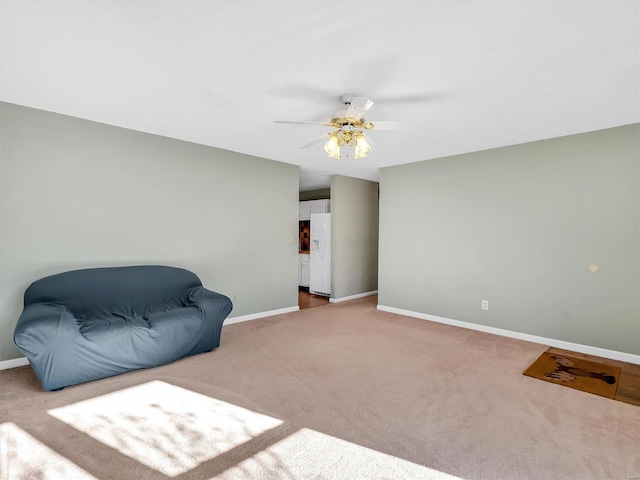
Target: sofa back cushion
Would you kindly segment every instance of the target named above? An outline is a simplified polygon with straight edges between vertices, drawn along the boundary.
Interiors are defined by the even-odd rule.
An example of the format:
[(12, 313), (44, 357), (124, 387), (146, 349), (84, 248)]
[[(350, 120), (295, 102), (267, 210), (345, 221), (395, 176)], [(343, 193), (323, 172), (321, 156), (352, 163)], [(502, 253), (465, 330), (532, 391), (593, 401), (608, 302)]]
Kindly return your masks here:
[(70, 271), (46, 277), (34, 282), (26, 291), (24, 297), (25, 307), (37, 303), (60, 304), (77, 318), (107, 317), (112, 315), (128, 317), (144, 317), (151, 312), (164, 311), (183, 306), (190, 290), (203, 284), (195, 273), (175, 267), (152, 265), (98, 268)]

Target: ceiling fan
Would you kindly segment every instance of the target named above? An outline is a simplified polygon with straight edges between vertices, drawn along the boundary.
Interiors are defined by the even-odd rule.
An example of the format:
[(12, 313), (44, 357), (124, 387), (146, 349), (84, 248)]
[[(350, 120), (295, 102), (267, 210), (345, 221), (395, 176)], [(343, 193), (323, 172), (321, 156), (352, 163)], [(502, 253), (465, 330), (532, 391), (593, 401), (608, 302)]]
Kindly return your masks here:
[(332, 127), (336, 130), (324, 134), (299, 147), (306, 148), (328, 139), (324, 147), (330, 158), (359, 158), (366, 157), (369, 150), (374, 143), (362, 130), (385, 129), (393, 129), (395, 126), (394, 122), (379, 122), (375, 124), (365, 120), (364, 115), (375, 103), (366, 97), (356, 96), (352, 94), (346, 94), (339, 97), (340, 101), (345, 105), (346, 109), (333, 113), (332, 117), (329, 122), (293, 121), (275, 121), (275, 123), (296, 124), (314, 124)]

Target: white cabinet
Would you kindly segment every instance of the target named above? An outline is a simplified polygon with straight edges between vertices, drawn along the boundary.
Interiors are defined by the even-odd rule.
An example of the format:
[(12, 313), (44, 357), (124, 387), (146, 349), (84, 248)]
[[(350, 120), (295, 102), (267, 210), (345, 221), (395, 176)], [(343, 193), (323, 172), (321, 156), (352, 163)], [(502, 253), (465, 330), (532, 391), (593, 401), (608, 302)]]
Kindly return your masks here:
[(310, 220), (310, 214), (317, 213), (330, 213), (330, 199), (324, 199), (320, 200), (305, 201), (299, 202), (299, 220)]
[(299, 267), (298, 271), (299, 275), (299, 286), (309, 287), (310, 281), (310, 254), (299, 254)]
[(301, 221), (310, 219), (310, 212), (311, 202), (309, 201), (301, 201), (303, 202), (299, 202), (299, 220)]
[(319, 213), (330, 213), (330, 200), (325, 199), (323, 200), (314, 200), (310, 202), (310, 214)]

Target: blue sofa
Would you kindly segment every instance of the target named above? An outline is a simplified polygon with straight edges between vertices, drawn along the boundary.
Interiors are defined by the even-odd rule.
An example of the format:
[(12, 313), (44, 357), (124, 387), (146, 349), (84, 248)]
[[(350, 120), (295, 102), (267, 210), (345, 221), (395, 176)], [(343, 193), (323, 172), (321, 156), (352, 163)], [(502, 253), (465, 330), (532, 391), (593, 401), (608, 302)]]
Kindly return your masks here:
[(205, 289), (197, 275), (184, 269), (166, 266), (146, 265), (140, 266), (97, 268), (71, 271), (43, 278), (30, 285), (24, 293), (24, 309), (15, 327), (14, 341), (19, 350), (27, 357), (44, 389), (49, 391), (138, 369), (161, 365), (191, 355), (213, 350), (219, 346), (222, 324), (233, 308), (229, 297)]

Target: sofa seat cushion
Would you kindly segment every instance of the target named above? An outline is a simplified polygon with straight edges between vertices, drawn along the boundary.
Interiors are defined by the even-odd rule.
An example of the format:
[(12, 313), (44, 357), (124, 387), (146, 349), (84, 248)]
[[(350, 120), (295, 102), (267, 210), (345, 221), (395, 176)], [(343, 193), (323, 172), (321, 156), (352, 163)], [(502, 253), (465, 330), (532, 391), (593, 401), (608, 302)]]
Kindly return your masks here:
[(149, 313), (144, 316), (134, 315), (115, 314), (101, 318), (94, 318), (76, 319), (80, 334), (89, 341), (103, 342), (107, 337), (114, 338), (119, 335), (127, 337), (150, 338), (168, 333), (177, 333), (180, 339), (179, 331), (194, 334), (202, 323), (203, 314), (196, 306), (171, 308), (161, 312)]

